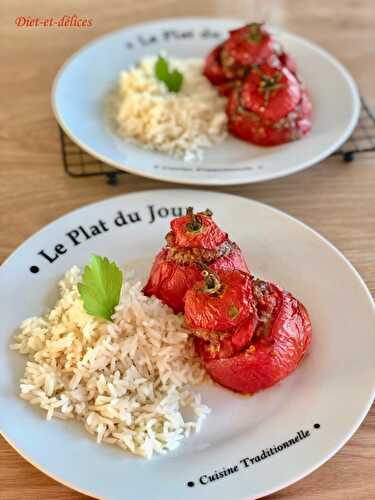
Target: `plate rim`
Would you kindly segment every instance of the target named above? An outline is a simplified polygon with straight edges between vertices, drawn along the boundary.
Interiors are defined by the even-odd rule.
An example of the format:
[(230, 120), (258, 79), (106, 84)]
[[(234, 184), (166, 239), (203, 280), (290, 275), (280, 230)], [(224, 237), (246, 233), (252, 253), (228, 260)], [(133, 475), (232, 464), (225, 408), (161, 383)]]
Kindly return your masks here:
[(269, 173), (255, 179), (234, 180), (230, 178), (218, 179), (203, 178), (198, 180), (191, 179), (187, 176), (180, 179), (167, 178), (157, 173), (138, 170), (135, 166), (124, 165), (95, 151), (92, 147), (84, 143), (71, 132), (57, 106), (56, 99), (57, 88), (60, 79), (68, 65), (83, 52), (92, 46), (108, 37), (133, 29), (138, 29), (144, 26), (150, 26), (163, 22), (170, 23), (186, 21), (204, 21), (211, 22), (219, 21), (231, 23), (246, 23), (244, 19), (237, 18), (197, 16), (182, 16), (180, 17), (167, 17), (134, 24), (117, 29), (95, 38), (82, 46), (65, 60), (55, 75), (51, 89), (50, 101), (53, 113), (57, 123), (71, 140), (90, 155), (106, 164), (131, 174), (155, 180), (186, 185), (211, 186), (239, 185), (269, 181), (291, 175), (316, 165), (328, 157), (342, 145), (350, 136), (358, 122), (361, 109), (361, 100), (357, 84), (346, 66), (327, 50), (314, 42), (301, 36), (267, 23), (270, 29), (286, 35), (298, 42), (312, 48), (333, 65), (345, 80), (350, 90), (353, 106), (353, 113), (350, 121), (346, 129), (338, 140), (322, 152), (311, 159), (301, 163), (286, 172)]
[[(176, 193), (180, 191), (214, 195), (215, 194), (223, 195), (226, 197), (239, 199), (250, 203), (250, 205), (260, 206), (285, 218), (291, 220), (299, 226), (311, 233), (330, 248), (338, 258), (344, 262), (355, 277), (364, 292), (369, 304), (372, 308), (374, 312), (374, 321), (375, 319), (375, 301), (365, 281), (355, 267), (343, 253), (324, 236), (304, 222), (284, 211), (271, 205), (243, 196), (235, 194), (222, 192), (216, 192), (176, 187), (178, 188), (163, 188), (151, 190), (145, 190), (121, 194), (92, 202), (72, 210), (56, 218), (31, 235), (22, 243), (8, 256), (0, 267), (0, 277), (2, 273), (2, 270), (18, 250), (26, 246), (31, 239), (53, 226), (57, 222), (82, 210), (123, 198), (144, 195), (149, 196), (150, 192), (162, 194), (165, 192)], [(280, 481), (279, 485), (261, 492), (257, 498), (262, 498), (267, 495), (277, 492), (293, 484), (306, 477), (323, 465), (345, 446), (348, 441), (356, 432), (367, 415), (373, 403), (375, 396), (375, 379), (374, 377), (372, 391), (369, 395), (368, 401), (366, 405), (358, 415), (354, 425), (347, 431), (338, 445), (327, 455), (300, 474), (291, 478), (286, 481)], [(11, 447), (24, 459), (39, 470), (59, 483), (69, 488), (97, 499), (102, 499), (94, 493), (76, 486), (69, 482), (50, 472), (43, 467), (35, 463), (33, 459), (19, 450), (17, 445), (7, 435), (0, 427), (0, 434)]]

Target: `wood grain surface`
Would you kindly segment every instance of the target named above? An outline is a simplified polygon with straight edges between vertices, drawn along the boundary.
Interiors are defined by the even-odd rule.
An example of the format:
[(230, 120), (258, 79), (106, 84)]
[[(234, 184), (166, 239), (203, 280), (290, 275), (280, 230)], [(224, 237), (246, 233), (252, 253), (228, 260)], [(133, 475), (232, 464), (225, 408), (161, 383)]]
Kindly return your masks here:
[[(65, 59), (86, 42), (109, 31), (138, 22), (165, 17), (191, 15), (228, 16), (267, 21), (315, 41), (327, 49), (343, 62), (353, 74), (368, 102), (375, 107), (375, 4), (373, 0), (276, 0), (258, 1), (192, 0), (185, 2), (174, 0), (76, 0), (35, 1), (3, 0), (0, 5), (1, 21), (1, 54), (0, 92), (2, 99), (0, 137), (1, 156), (0, 177), (0, 263), (4, 260), (19, 244), (47, 223), (77, 207), (121, 193), (174, 186), (134, 176), (123, 176), (118, 187), (108, 186), (102, 178), (74, 179), (64, 174), (61, 161), (58, 131), (50, 106), (50, 91), (54, 75)], [(262, 201), (283, 210), (307, 223), (323, 234), (347, 256), (362, 275), (374, 295), (375, 291), (375, 153), (359, 156), (352, 164), (344, 164), (338, 157), (333, 157), (306, 171), (276, 181), (219, 189)], [(312, 500), (375, 499), (375, 413), (373, 409), (355, 435), (335, 457), (305, 479), (269, 497)], [(88, 498), (55, 482), (22, 458), (0, 437), (0, 500), (7, 500), (75, 500)], [(59, 16), (74, 14), (94, 20), (91, 28), (17, 27), (14, 20), (19, 16)]]

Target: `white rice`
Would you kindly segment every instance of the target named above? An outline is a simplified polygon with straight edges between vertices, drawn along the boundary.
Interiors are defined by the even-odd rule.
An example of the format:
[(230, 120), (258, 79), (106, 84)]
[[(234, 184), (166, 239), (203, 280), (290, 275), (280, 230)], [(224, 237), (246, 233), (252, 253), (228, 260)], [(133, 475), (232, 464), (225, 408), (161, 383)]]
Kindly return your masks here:
[(179, 59), (167, 58), (171, 69), (177, 69), (182, 73), (184, 78), (181, 90), (177, 93), (169, 92), (165, 84), (157, 79), (154, 74), (155, 56), (144, 59), (135, 67), (121, 73), (114, 101), (112, 104), (115, 124), (119, 135), (137, 142), (146, 148), (170, 154), (176, 157), (189, 161), (203, 158), (202, 149), (222, 141), (227, 135), (227, 118), (225, 112), (226, 99), (218, 95), (215, 89), (202, 74), (203, 61), (199, 59)]
[(189, 386), (199, 384), (204, 379), (205, 373), (195, 353), (191, 338), (183, 325), (183, 315), (176, 315), (158, 299), (143, 296), (140, 283), (125, 282), (120, 301), (111, 323), (92, 317), (85, 312), (76, 286), (80, 279), (80, 270), (74, 266), (59, 284), (60, 298), (53, 309), (43, 317), (26, 319), (21, 325), (12, 348), (28, 356), (24, 375), (20, 382), (21, 397), (45, 410), (47, 420), (56, 417), (65, 419), (74, 418), (80, 420), (89, 433), (95, 435), (97, 441), (115, 444), (135, 454), (149, 458), (155, 453), (164, 453), (177, 447), (183, 438), (188, 436), (191, 431), (198, 431), (209, 410), (201, 401), (200, 394), (194, 393)]

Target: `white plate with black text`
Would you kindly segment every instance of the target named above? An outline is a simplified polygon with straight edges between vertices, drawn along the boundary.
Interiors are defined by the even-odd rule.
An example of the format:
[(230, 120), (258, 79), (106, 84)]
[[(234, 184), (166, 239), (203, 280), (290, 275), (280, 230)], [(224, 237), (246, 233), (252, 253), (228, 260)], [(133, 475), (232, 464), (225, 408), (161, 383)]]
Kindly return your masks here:
[[(0, 302), (2, 306), (0, 352), (0, 432), (22, 456), (48, 475), (77, 490), (105, 500), (139, 499), (172, 500), (213, 499), (217, 500), (257, 498), (276, 491), (302, 478), (321, 465), (340, 449), (356, 430), (366, 415), (373, 400), (375, 385), (375, 313), (373, 300), (362, 279), (343, 255), (326, 240), (302, 223), (279, 211), (254, 201), (226, 194), (185, 190), (161, 190), (128, 194), (83, 207), (53, 222), (26, 241), (0, 267)], [(8, 348), (22, 319), (43, 314), (57, 301), (57, 281), (74, 265), (84, 268), (92, 254), (106, 256), (121, 266), (134, 267), (141, 280), (147, 276), (153, 258), (162, 245), (174, 210), (189, 206), (200, 210), (209, 207), (218, 223), (240, 246), (253, 274), (278, 283), (301, 300), (310, 312), (313, 328), (313, 338), (309, 353), (295, 372), (282, 382), (249, 398), (238, 395), (217, 385), (205, 385), (198, 388), (212, 412), (204, 422), (201, 431), (184, 439), (177, 449), (148, 460), (137, 457), (117, 447), (106, 444), (98, 445), (79, 423), (54, 419), (46, 421), (44, 412), (19, 398), (19, 380), (25, 368), (25, 357)], [(126, 222), (119, 224), (119, 211)]]
[(201, 160), (185, 161), (166, 154), (148, 150), (118, 136), (106, 117), (106, 99), (118, 80), (120, 72), (135, 65), (145, 56), (155, 56), (164, 51), (171, 57), (186, 58), (205, 58), (209, 51), (227, 36), (228, 30), (244, 25), (245, 21), (229, 19), (195, 18), (178, 18), (161, 20), (142, 24), (117, 31), (95, 40), (81, 49), (64, 64), (55, 80), (52, 93), (52, 105), (56, 118), (64, 131), (83, 149), (100, 160), (131, 173), (165, 181), (199, 185), (223, 185), (247, 183), (269, 180), (296, 172), (315, 164), (331, 154), (349, 137), (357, 122), (360, 110), (360, 100), (355, 82), (343, 65), (322, 48), (298, 36), (273, 28), (272, 32), (296, 60), (300, 75), (307, 83), (313, 106), (312, 130), (302, 139), (278, 146), (260, 147), (242, 141), (230, 136), (222, 142), (206, 149)]

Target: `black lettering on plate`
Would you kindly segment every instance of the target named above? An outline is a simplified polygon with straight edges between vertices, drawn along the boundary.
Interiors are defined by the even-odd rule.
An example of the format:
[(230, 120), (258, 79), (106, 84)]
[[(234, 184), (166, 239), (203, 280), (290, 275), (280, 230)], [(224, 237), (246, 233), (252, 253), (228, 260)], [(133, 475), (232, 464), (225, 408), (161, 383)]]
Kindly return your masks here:
[[(197, 482), (201, 485), (205, 486), (249, 468), (269, 458), (278, 453), (280, 453), (287, 449), (308, 438), (311, 436), (310, 430), (299, 430), (293, 437), (279, 444), (276, 444), (266, 448), (256, 455), (251, 457), (250, 456), (241, 458), (238, 463), (230, 466), (224, 467), (221, 469), (208, 472), (207, 471), (200, 475)], [(193, 481), (189, 481), (185, 484), (189, 487), (193, 486), (197, 483)], [(315, 430), (320, 428), (320, 424), (316, 423), (313, 426)]]

